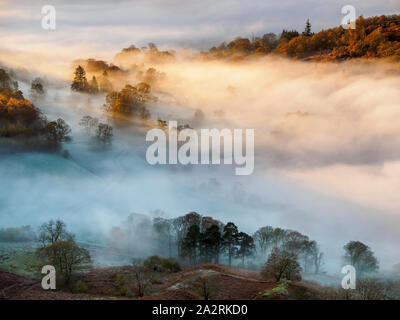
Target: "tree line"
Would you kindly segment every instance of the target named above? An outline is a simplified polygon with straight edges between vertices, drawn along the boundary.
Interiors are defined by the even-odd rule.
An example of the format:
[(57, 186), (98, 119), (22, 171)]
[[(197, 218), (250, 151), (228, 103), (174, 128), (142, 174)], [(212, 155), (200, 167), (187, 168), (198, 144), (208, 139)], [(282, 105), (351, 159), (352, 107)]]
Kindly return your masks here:
[[(130, 215), (122, 228), (113, 227), (108, 238), (108, 248), (113, 251), (122, 251), (126, 255), (131, 255), (135, 265), (144, 267), (153, 271), (162, 272), (166, 270), (180, 271), (179, 262), (189, 266), (204, 263), (212, 263), (232, 265), (236, 261), (236, 266), (247, 267), (244, 260), (252, 258), (262, 264), (261, 275), (267, 279), (273, 279), (278, 282), (283, 279), (296, 281), (301, 279), (301, 272), (313, 273), (322, 273), (323, 255), (315, 241), (311, 241), (305, 236), (296, 231), (274, 228), (269, 226), (260, 228), (252, 235), (240, 231), (232, 221), (224, 224), (217, 220), (192, 212), (183, 216), (170, 219), (157, 217), (151, 220), (146, 216), (135, 214)], [(66, 224), (60, 220), (51, 220), (41, 225), (37, 233), (29, 226), (14, 228), (0, 229), (0, 242), (14, 242), (38, 241), (39, 245), (37, 253), (43, 265), (48, 264), (54, 265), (64, 283), (68, 284), (75, 272), (90, 268), (92, 261), (89, 251), (79, 246), (75, 239), (75, 235), (67, 231)], [(377, 272), (379, 268), (379, 263), (370, 247), (359, 241), (349, 241), (344, 247), (343, 263), (352, 265), (356, 268), (357, 278), (365, 278)], [(156, 254), (143, 261), (138, 264), (137, 260), (152, 254)], [(146, 246), (152, 242), (152, 246)]]
[(200, 215), (194, 211), (183, 216), (169, 219), (158, 217), (151, 220), (145, 216), (137, 214), (131, 214), (125, 223), (123, 228), (115, 227), (111, 229), (108, 241), (109, 246), (118, 249), (136, 252), (142, 255), (141, 248), (134, 245), (138, 238), (143, 239), (145, 243), (151, 244), (150, 248), (145, 246), (145, 250), (180, 259), (190, 264), (211, 262), (218, 263), (222, 261), (230, 266), (234, 261), (245, 266), (246, 259), (265, 260), (274, 248), (282, 248), (295, 254), (302, 263), (306, 271), (320, 272), (323, 261), (323, 254), (320, 250), (318, 244), (299, 232), (291, 230), (285, 230), (268, 226), (260, 228), (252, 235), (240, 230), (234, 222), (223, 223), (211, 217)]
[(261, 37), (254, 37), (251, 39), (239, 37), (227, 43), (223, 42), (218, 46), (211, 47), (208, 52), (203, 52), (202, 55), (204, 59), (219, 59), (240, 60), (248, 57), (264, 55), (272, 53), (289, 57), (300, 58), (304, 58), (313, 55), (322, 54), (325, 59), (331, 60), (355, 58), (390, 58), (397, 61), (400, 60), (400, 15), (383, 15), (373, 17), (365, 18), (361, 15), (355, 22), (355, 29), (346, 29), (341, 26), (320, 31), (316, 33), (312, 32), (311, 20), (307, 20), (304, 31), (300, 33), (296, 30), (283, 30), (279, 36), (269, 32)]
[[(24, 97), (22, 91), (18, 90), (18, 82), (13, 80), (11, 76), (4, 69), (0, 69), (0, 137), (5, 138), (20, 138), (24, 140), (33, 138), (36, 146), (40, 148), (55, 150), (59, 149), (62, 143), (71, 139), (71, 130), (68, 124), (62, 118), (52, 121), (48, 121), (45, 115), (30, 101)], [(31, 94), (35, 94), (44, 95), (44, 90), (42, 80), (37, 78), (32, 81), (31, 88)]]
[[(242, 231), (232, 222), (224, 223), (211, 217), (200, 215), (194, 211), (183, 216), (172, 218), (157, 217), (152, 219), (140, 214), (131, 214), (122, 227), (113, 227), (110, 232), (107, 245), (114, 250), (120, 250), (141, 256), (145, 256), (149, 251), (166, 257), (173, 258), (190, 265), (202, 263), (218, 263), (222, 264), (252, 267), (271, 259), (269, 263), (276, 264), (276, 261), (291, 261), (286, 266), (308, 273), (324, 273), (324, 254), (316, 241), (297, 231), (266, 226), (260, 228), (251, 235)], [(359, 275), (374, 273), (379, 269), (379, 263), (371, 249), (361, 241), (350, 241), (344, 247), (343, 263), (354, 265)]]

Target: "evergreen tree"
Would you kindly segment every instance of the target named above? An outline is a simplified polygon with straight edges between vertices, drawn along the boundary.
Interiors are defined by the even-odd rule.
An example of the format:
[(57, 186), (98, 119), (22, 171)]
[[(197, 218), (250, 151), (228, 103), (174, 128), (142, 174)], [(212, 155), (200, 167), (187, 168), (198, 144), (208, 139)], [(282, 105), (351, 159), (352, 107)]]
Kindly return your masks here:
[(253, 238), (249, 235), (243, 232), (240, 232), (238, 236), (239, 242), (238, 240), (239, 248), (237, 251), (237, 257), (242, 259), (242, 264), (244, 267), (244, 262), (245, 258), (253, 255), (255, 251), (255, 246)]
[(99, 88), (96, 77), (94, 76), (93, 76), (91, 81), (89, 85), (89, 87), (90, 93), (95, 94), (97, 94), (99, 92)]
[(223, 248), (225, 249), (228, 256), (229, 264), (230, 267), (231, 265), (232, 257), (236, 256), (239, 234), (237, 226), (233, 223), (232, 222), (228, 222), (225, 226), (223, 230), (223, 234), (222, 238), (223, 244)]
[(221, 248), (222, 243), (222, 239), (218, 225), (212, 225), (204, 232), (201, 235), (199, 244), (200, 254), (205, 262), (211, 262), (214, 257), (215, 263), (219, 263), (219, 256)]
[(100, 84), (99, 89), (101, 92), (110, 92), (114, 89), (113, 88), (111, 81), (108, 78), (108, 74), (106, 70), (105, 69), (100, 80)]
[(71, 85), (71, 90), (79, 92), (87, 92), (89, 87), (86, 77), (86, 73), (84, 69), (84, 68), (79, 65), (75, 70), (74, 75), (74, 79)]
[(196, 264), (198, 248), (199, 248), (199, 243), (201, 234), (200, 232), (200, 228), (196, 225), (191, 225), (185, 237), (182, 242), (181, 247), (181, 255), (188, 258), (192, 264)]
[(311, 29), (311, 24), (309, 19), (307, 19), (305, 29), (303, 33), (303, 35), (309, 37), (313, 35)]
[(280, 36), (280, 40), (284, 40), (289, 41), (294, 38), (299, 36), (299, 35), (298, 31), (294, 30), (288, 30), (284, 29), (281, 34)]

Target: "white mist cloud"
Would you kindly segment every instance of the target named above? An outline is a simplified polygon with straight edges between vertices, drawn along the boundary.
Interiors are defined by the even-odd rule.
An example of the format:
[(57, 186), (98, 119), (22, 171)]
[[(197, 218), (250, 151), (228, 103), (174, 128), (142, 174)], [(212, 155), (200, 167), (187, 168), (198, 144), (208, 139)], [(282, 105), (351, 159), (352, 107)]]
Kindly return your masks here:
[[(400, 153), (399, 122), (400, 80), (398, 66), (382, 63), (365, 63), (321, 64), (298, 62), (269, 57), (258, 61), (232, 64), (192, 61), (183, 58), (174, 63), (154, 66), (167, 74), (167, 80), (158, 87), (160, 100), (152, 109), (154, 120), (158, 116), (190, 120), (197, 108), (203, 110), (206, 118), (203, 126), (255, 129), (256, 151), (255, 173), (252, 177), (233, 178), (234, 171), (224, 167), (151, 167), (144, 160), (144, 137), (130, 129), (117, 131), (112, 150), (98, 153), (88, 145), (77, 124), (81, 116), (87, 113), (101, 115), (102, 96), (87, 108), (87, 96), (81, 94), (71, 98), (67, 81), (63, 89), (50, 88), (47, 100), (37, 105), (52, 118), (63, 116), (74, 129), (74, 141), (64, 146), (71, 153), (71, 159), (45, 154), (0, 156), (0, 225), (39, 224), (50, 218), (62, 217), (76, 230), (86, 227), (106, 231), (113, 225), (120, 225), (130, 212), (149, 213), (159, 209), (174, 217), (192, 211), (213, 216), (226, 222), (232, 220), (248, 232), (269, 224), (298, 230), (321, 242), (329, 260), (339, 260), (344, 243), (351, 240), (367, 241), (387, 267), (398, 261), (394, 247), (400, 243), (398, 232), (400, 203), (397, 198)], [(64, 80), (71, 79), (70, 67), (73, 59), (90, 57), (111, 60), (115, 53), (131, 43), (142, 45), (150, 41), (163, 45), (214, 44), (244, 33), (260, 33), (301, 26), (312, 11), (316, 25), (337, 25), (341, 19), (338, 6), (343, 1), (315, 2), (284, 1), (279, 3), (263, 1), (207, 2), (156, 1), (150, 2), (86, 2), (83, 6), (79, 1), (54, 2), (60, 19), (56, 32), (45, 32), (40, 27), (40, 3), (22, 2), (2, 2), (2, 8), (9, 8), (2, 16), (0, 43), (0, 60), (10, 66), (21, 67)], [(397, 8), (394, 1), (358, 2), (366, 13), (379, 14), (381, 9), (394, 12)], [(214, 178), (222, 187), (216, 189), (210, 181)], [(26, 97), (28, 83), (22, 86)]]

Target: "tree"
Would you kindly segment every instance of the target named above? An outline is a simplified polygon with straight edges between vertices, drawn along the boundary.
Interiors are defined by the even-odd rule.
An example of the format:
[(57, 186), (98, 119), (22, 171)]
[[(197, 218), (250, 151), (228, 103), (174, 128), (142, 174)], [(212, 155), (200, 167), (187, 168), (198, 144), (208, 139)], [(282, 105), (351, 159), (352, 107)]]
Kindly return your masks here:
[(262, 38), (258, 38), (252, 42), (252, 44), (254, 47), (255, 48), (254, 53), (257, 54), (266, 54), (270, 52), (271, 52), (271, 45), (267, 39), (263, 37)]
[(278, 39), (276, 34), (272, 33), (267, 33), (262, 36), (262, 39), (267, 42), (270, 48), (275, 48), (278, 42)]
[(314, 266), (314, 273), (316, 274), (320, 273), (323, 262), (324, 253), (320, 251), (318, 244), (314, 241), (312, 241), (311, 244), (310, 251), (312, 258)]
[(22, 133), (26, 133), (31, 132), (35, 134), (40, 132), (44, 127), (47, 122), (40, 112), (29, 100), (25, 99), (21, 91), (12, 91), (9, 89), (2, 89), (0, 92), (0, 135), (6, 137), (12, 137)]
[(248, 53), (251, 51), (252, 47), (252, 46), (249, 39), (245, 38), (241, 38), (239, 37), (234, 40), (230, 42), (227, 46), (231, 51), (233, 53)]
[(285, 239), (283, 246), (284, 249), (295, 254), (299, 257), (303, 258), (304, 262), (304, 269), (306, 272), (309, 259), (311, 254), (310, 252), (312, 243), (309, 240), (308, 236), (306, 236), (297, 231), (286, 230), (286, 234)]
[(145, 119), (149, 118), (150, 114), (146, 107), (146, 103), (152, 99), (150, 92), (151, 88), (148, 84), (142, 82), (135, 86), (127, 85), (119, 92), (113, 92), (109, 93), (106, 97), (106, 102), (104, 106), (105, 111), (110, 113), (117, 114), (121, 114), (128, 115), (140, 118)]
[(284, 40), (289, 41), (294, 38), (299, 36), (299, 32), (295, 30), (286, 30), (284, 29), (281, 34), (280, 37), (280, 41)]
[(172, 220), (171, 227), (172, 230), (174, 235), (174, 238), (177, 249), (178, 256), (181, 256), (181, 251), (182, 243), (186, 233), (186, 230), (183, 217), (177, 217)]
[(162, 273), (163, 272), (176, 272), (181, 271), (181, 268), (179, 262), (173, 259), (168, 259), (155, 255), (151, 256), (144, 260), (143, 265), (146, 268), (150, 271)]
[(104, 70), (104, 71), (101, 78), (100, 77), (100, 82), (99, 89), (101, 92), (105, 92), (107, 93), (112, 92), (113, 88), (111, 81), (108, 78), (108, 74), (106, 70)]
[(362, 279), (357, 279), (356, 290), (359, 295), (361, 300), (391, 300), (390, 297), (390, 283), (384, 283), (386, 282), (376, 278), (364, 278)]
[(79, 123), (79, 125), (83, 127), (88, 133), (91, 133), (92, 129), (98, 126), (99, 121), (98, 118), (93, 117), (89, 116), (83, 116)]
[(138, 297), (142, 297), (144, 296), (151, 285), (153, 281), (154, 277), (154, 271), (150, 270), (144, 266), (135, 262), (135, 259), (133, 262), (133, 267), (131, 271), (131, 272), (133, 276), (133, 280), (134, 288)]
[(31, 94), (34, 98), (38, 98), (43, 97), (45, 93), (44, 90), (43, 82), (41, 78), (36, 78), (32, 81), (31, 85), (31, 89), (30, 90)]
[(89, 92), (92, 94), (97, 94), (99, 92), (99, 88), (96, 77), (94, 76), (93, 75), (91, 82), (89, 84)]
[(91, 258), (89, 253), (86, 249), (78, 247), (74, 241), (58, 241), (44, 248), (42, 252), (47, 259), (47, 263), (54, 266), (56, 268), (57, 274), (60, 274), (63, 278), (67, 286), (70, 283), (71, 277), (74, 271), (88, 268), (91, 262)]
[(73, 272), (77, 270), (87, 268), (91, 262), (90, 255), (88, 251), (77, 246), (74, 239), (75, 238), (73, 234), (68, 232), (65, 223), (60, 220), (55, 221), (51, 220), (46, 223), (42, 224), (39, 230), (39, 235), (38, 240), (41, 244), (41, 248), (38, 249), (38, 254), (46, 259), (46, 264), (52, 265), (56, 268), (57, 274), (62, 276), (65, 284), (69, 284)]
[(244, 267), (244, 262), (245, 258), (253, 255), (255, 251), (255, 247), (254, 240), (251, 236), (241, 231), (238, 235), (238, 243), (239, 247), (237, 251), (237, 257), (242, 259), (242, 264)]
[(66, 230), (66, 224), (61, 220), (51, 220), (39, 226), (39, 233), (38, 240), (42, 245), (43, 248), (53, 244), (60, 241), (73, 241), (74, 238), (73, 235)]
[(303, 33), (301, 33), (305, 36), (309, 37), (313, 35), (311, 29), (311, 24), (309, 19), (307, 19), (305, 29)]
[(99, 141), (105, 144), (111, 144), (111, 140), (113, 136), (113, 127), (107, 124), (100, 123), (96, 131), (96, 137), (98, 140)]
[(269, 256), (267, 261), (263, 267), (261, 273), (262, 277), (267, 279), (272, 277), (277, 283), (282, 279), (300, 281), (301, 279), (301, 267), (297, 261), (297, 255), (288, 251), (281, 249), (275, 247)]
[(270, 226), (266, 226), (259, 229), (254, 233), (253, 237), (263, 253), (266, 254), (270, 249), (272, 247), (273, 241), (274, 228)]
[(226, 251), (228, 256), (229, 266), (231, 266), (232, 257), (236, 256), (237, 251), (237, 247), (239, 238), (239, 234), (237, 226), (232, 222), (228, 222), (224, 227), (222, 237), (223, 247)]
[[(191, 212), (183, 216), (179, 217), (178, 217), (172, 220), (172, 229), (175, 235), (176, 244), (178, 252), (178, 256), (181, 256), (181, 251), (182, 243), (184, 238), (187, 233), (190, 226), (195, 225), (200, 226), (202, 219), (201, 215), (195, 212)], [(202, 227), (201, 230), (202, 232)]]
[(344, 247), (345, 253), (344, 257), (345, 263), (349, 264), (355, 267), (356, 271), (359, 276), (365, 275), (367, 273), (371, 273), (376, 272), (379, 268), (378, 260), (377, 259), (372, 251), (368, 246), (363, 243), (359, 241), (349, 241)]
[(302, 35), (301, 35), (289, 41), (287, 45), (286, 54), (289, 56), (297, 57), (301, 57), (305, 55), (310, 49), (309, 42), (310, 44), (310, 38), (306, 36)]
[(87, 92), (89, 88), (88, 82), (86, 77), (86, 73), (84, 69), (84, 68), (79, 65), (75, 70), (74, 74), (74, 78), (72, 83), (71, 86), (71, 90), (79, 92)]
[(171, 219), (167, 219), (159, 217), (153, 219), (153, 228), (157, 236), (158, 248), (160, 252), (165, 252), (165, 249), (167, 245), (168, 253), (168, 257), (171, 258), (172, 256), (172, 223)]
[(192, 264), (196, 264), (197, 254), (199, 247), (199, 246), (201, 235), (199, 226), (195, 225), (191, 225), (193, 226), (190, 226), (188, 231), (185, 237), (182, 242), (181, 249), (181, 255), (184, 257), (188, 257), (190, 261)]
[(44, 131), (45, 135), (47, 139), (52, 145), (54, 147), (59, 147), (61, 143), (62, 142), (71, 140), (71, 137), (68, 135), (72, 132), (69, 126), (63, 119), (60, 118), (55, 121), (50, 122), (45, 126)]
[(0, 68), (0, 89), (6, 89), (14, 91), (18, 90), (18, 83), (17, 81), (13, 81), (9, 74), (4, 70), (5, 69)]
[(287, 235), (287, 231), (280, 228), (275, 228), (272, 234), (272, 240), (271, 238), (274, 247), (278, 247), (282, 245), (285, 241)]
[(200, 254), (205, 262), (211, 262), (214, 257), (215, 263), (219, 263), (219, 256), (221, 248), (222, 243), (222, 239), (219, 227), (218, 225), (212, 225), (204, 231), (201, 235), (199, 243), (199, 248)]
[(198, 294), (199, 296), (205, 300), (209, 300), (215, 297), (215, 294), (217, 290), (217, 288), (214, 281), (213, 280), (213, 276), (209, 276), (205, 274), (199, 275), (193, 284), (195, 290)]

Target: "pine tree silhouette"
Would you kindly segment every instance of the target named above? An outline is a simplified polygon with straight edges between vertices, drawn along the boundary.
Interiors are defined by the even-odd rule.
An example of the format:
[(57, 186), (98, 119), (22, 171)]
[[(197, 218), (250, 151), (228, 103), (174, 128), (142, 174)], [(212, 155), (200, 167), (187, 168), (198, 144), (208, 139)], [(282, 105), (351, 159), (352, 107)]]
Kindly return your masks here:
[(311, 28), (311, 24), (309, 19), (307, 19), (305, 29), (303, 33), (304, 36), (312, 36)]

